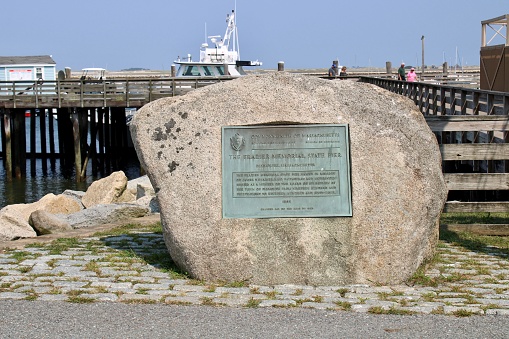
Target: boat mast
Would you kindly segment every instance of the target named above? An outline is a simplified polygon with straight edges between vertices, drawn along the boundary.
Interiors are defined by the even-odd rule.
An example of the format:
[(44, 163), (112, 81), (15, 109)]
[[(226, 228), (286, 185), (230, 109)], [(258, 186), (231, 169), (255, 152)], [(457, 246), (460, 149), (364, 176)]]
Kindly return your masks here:
[[(225, 34), (223, 40), (223, 45), (226, 45), (228, 51), (229, 49), (230, 51), (230, 41), (231, 43), (231, 47), (232, 47), (231, 51), (237, 51), (236, 48), (237, 48), (236, 44), (237, 34), (235, 20), (235, 9), (234, 11), (233, 9), (231, 14), (227, 15), (227, 26)], [(237, 60), (240, 60), (239, 56), (237, 52)], [(232, 35), (234, 36), (232, 42)]]

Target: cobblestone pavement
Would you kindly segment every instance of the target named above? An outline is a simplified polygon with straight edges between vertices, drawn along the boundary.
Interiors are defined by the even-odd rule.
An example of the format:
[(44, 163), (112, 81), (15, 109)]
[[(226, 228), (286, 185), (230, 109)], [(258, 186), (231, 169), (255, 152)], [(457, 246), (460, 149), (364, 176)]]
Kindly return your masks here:
[(173, 271), (161, 234), (150, 231), (135, 231), (129, 234), (60, 239), (48, 244), (31, 244), (22, 249), (7, 250), (0, 254), (0, 299), (17, 299), (63, 301), (80, 303), (95, 302), (158, 303), (189, 305), (213, 305), (231, 307), (295, 307), (389, 314), (449, 314), (459, 316), (466, 316), (474, 314), (509, 315), (509, 259), (506, 254), (493, 247), (474, 252), (462, 247), (443, 242), (439, 244), (438, 255), (432, 267), (418, 275), (412, 284), (393, 286), (350, 285), (317, 287), (293, 285), (263, 286), (254, 285), (209, 283), (190, 279)]

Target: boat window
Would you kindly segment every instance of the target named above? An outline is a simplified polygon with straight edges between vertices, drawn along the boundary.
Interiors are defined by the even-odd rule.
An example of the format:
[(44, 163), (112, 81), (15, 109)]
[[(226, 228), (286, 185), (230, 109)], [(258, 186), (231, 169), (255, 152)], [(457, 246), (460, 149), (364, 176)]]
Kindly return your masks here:
[(224, 67), (218, 66), (216, 66), (216, 68), (217, 70), (220, 75), (224, 75)]
[(199, 76), (201, 75), (199, 71), (198, 67), (194, 66), (188, 66), (186, 70), (185, 71), (184, 76)]
[(204, 74), (207, 76), (212, 76), (212, 73), (209, 67), (210, 66), (203, 66)]

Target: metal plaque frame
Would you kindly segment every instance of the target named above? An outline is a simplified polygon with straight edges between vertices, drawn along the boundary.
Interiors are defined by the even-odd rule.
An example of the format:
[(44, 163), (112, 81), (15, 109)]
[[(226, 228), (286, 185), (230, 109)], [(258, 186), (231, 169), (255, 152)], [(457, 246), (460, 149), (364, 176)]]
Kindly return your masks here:
[(352, 216), (349, 132), (347, 124), (315, 124), (309, 125), (239, 126), (222, 126), (222, 204), (223, 218), (269, 218), (292, 217), (329, 217)]

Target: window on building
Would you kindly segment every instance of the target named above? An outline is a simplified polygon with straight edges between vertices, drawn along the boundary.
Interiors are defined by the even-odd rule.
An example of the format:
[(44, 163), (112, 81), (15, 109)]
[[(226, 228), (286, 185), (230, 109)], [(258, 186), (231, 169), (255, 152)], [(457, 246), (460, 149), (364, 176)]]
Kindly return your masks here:
[(43, 79), (43, 74), (42, 67), (36, 67), (36, 79)]

